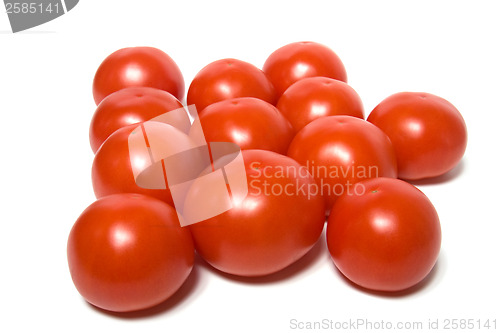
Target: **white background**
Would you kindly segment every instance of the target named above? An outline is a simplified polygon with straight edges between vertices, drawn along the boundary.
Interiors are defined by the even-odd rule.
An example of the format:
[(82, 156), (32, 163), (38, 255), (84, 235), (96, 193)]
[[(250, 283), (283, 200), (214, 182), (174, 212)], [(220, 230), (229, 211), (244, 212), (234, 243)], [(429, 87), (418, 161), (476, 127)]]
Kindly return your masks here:
[[(19, 332), (36, 331), (109, 332), (280, 332), (295, 331), (289, 321), (319, 321), (326, 319), (338, 322), (360, 319), (381, 322), (418, 321), (427, 329), (428, 320), (465, 319), (496, 320), (499, 328), (499, 273), (498, 264), (500, 220), (498, 212), (500, 91), (500, 7), (498, 1), (250, 1), (83, 1), (61, 18), (25, 32), (12, 34), (3, 7), (0, 13), (0, 142), (1, 146), (0, 273), (0, 331)], [(92, 78), (99, 64), (108, 54), (122, 47), (144, 45), (157, 47), (168, 53), (181, 67), (187, 86), (197, 71), (210, 62), (221, 58), (234, 57), (261, 66), (271, 52), (282, 45), (301, 40), (312, 40), (328, 45), (341, 57), (347, 69), (349, 82), (363, 99), (366, 114), (385, 97), (398, 91), (426, 91), (448, 99), (462, 112), (468, 126), (469, 140), (465, 157), (457, 169), (439, 181), (418, 183), (436, 206), (441, 219), (443, 236), (442, 249), (437, 266), (423, 285), (411, 291), (390, 296), (365, 292), (347, 283), (336, 270), (327, 252), (324, 239), (301, 261), (275, 276), (252, 281), (228, 277), (217, 273), (199, 260), (187, 282), (173, 298), (155, 309), (131, 315), (114, 316), (91, 307), (80, 296), (72, 284), (66, 261), (66, 243), (70, 228), (79, 215), (94, 199), (89, 175), (93, 156), (88, 140), (88, 126), (95, 107), (91, 92)]]

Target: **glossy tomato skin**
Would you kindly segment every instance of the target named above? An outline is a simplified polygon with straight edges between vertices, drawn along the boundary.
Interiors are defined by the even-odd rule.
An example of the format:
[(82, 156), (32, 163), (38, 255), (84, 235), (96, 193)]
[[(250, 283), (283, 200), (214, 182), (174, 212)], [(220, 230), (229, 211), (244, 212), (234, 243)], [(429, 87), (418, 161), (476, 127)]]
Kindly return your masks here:
[[(311, 249), (321, 235), (325, 220), (324, 202), (320, 196), (309, 190), (316, 187), (315, 181), (304, 168), (290, 158), (273, 152), (262, 150), (242, 150), (248, 185), (248, 195), (224, 213), (189, 226), (194, 239), (197, 252), (211, 265), (217, 269), (227, 273), (242, 276), (261, 276), (274, 273), (294, 263)], [(235, 175), (229, 174), (229, 179)]]
[(200, 120), (207, 142), (233, 142), (239, 145), (241, 149), (261, 149), (273, 151), (282, 154), (286, 154), (289, 145), (294, 135), (291, 125), (287, 119), (272, 105), (259, 99), (250, 97), (243, 97), (223, 101), (212, 104), (207, 107), (200, 116)]
[(308, 168), (322, 188), (322, 193), (326, 201), (327, 213), (330, 209), (336, 198), (344, 193), (356, 190), (355, 184), (362, 180), (379, 177), (388, 177), (393, 178), (397, 177), (397, 165), (394, 150), (388, 137), (378, 128), (362, 119), (349, 116), (330, 116), (317, 119), (304, 127), (294, 138), (289, 146), (288, 155)]
[(68, 264), (73, 281), (78, 291), (89, 303), (106, 310), (120, 312), (140, 310), (159, 304), (171, 296), (183, 283), (191, 272), (194, 262), (194, 248), (191, 235), (187, 229), (181, 228), (175, 211), (171, 206), (154, 198), (138, 194), (116, 194), (99, 199), (91, 204), (78, 218), (70, 233), (67, 246)]
[(156, 88), (164, 90), (170, 93), (180, 100), (184, 97), (185, 89), (184, 79), (179, 68), (172, 58), (162, 51), (156, 48), (150, 47), (130, 47), (117, 50), (105, 58), (105, 59), (98, 68), (93, 81), (93, 94), (96, 106), (108, 95), (123, 88), (135, 86), (144, 86)]
[[(132, 163), (143, 163), (142, 161), (134, 158), (130, 159), (129, 138), (130, 134), (135, 130), (139, 130), (137, 124), (132, 124), (121, 128), (116, 131), (104, 142), (95, 155), (92, 167), (92, 181), (94, 192), (97, 198), (118, 193), (138, 193), (154, 197), (167, 203), (173, 205), (173, 200), (167, 183), (164, 178), (164, 189), (157, 188), (155, 189), (141, 187), (137, 185), (133, 172)], [(168, 131), (155, 133), (157, 137), (165, 139), (165, 150), (169, 149), (175, 153), (187, 149), (189, 142), (188, 136), (170, 125), (165, 125)], [(150, 138), (150, 142), (157, 141)]]
[(102, 144), (113, 132), (122, 127), (133, 124), (143, 122), (160, 115), (183, 107), (182, 103), (175, 97), (171, 94), (163, 90), (147, 87), (128, 87), (115, 92), (109, 95), (101, 101), (96, 110), (91, 121), (89, 135), (91, 147), (94, 153), (97, 151)]
[(398, 176), (403, 179), (414, 180), (439, 176), (450, 170), (458, 164), (465, 152), (467, 143), (467, 131), (465, 122), (459, 111), (448, 101), (440, 97), (428, 93), (412, 92), (401, 92), (390, 96), (377, 105), (370, 114), (367, 120), (383, 130), (390, 138), (394, 146), (398, 160), (399, 172)]
[(373, 290), (394, 292), (410, 288), (424, 279), (435, 265), (439, 254), (441, 242), (441, 228), (437, 212), (428, 198), (414, 186), (399, 179), (385, 178), (377, 178), (358, 183), (364, 187), (364, 193), (360, 195), (344, 195), (338, 198), (328, 219), (326, 235), (328, 248), (336, 266), (348, 279), (360, 286)]
[(277, 103), (277, 107), (290, 122), (296, 133), (307, 124), (320, 117), (339, 115), (347, 115), (364, 119), (364, 109), (361, 99), (354, 89), (342, 81), (324, 77), (313, 77), (300, 80), (291, 85), (281, 96)]
[(278, 96), (284, 93), (289, 86), (298, 81), (305, 78), (319, 76), (327, 77), (347, 82), (347, 76), (345, 68), (340, 58), (328, 47), (319, 43), (311, 42), (296, 42), (284, 46), (276, 50), (268, 57), (263, 66), (263, 71), (266, 73), (276, 89)]
[(209, 64), (198, 72), (190, 85), (187, 95), (187, 104), (196, 106), (198, 113), (202, 112), (204, 108), (213, 103), (238, 97), (253, 97), (261, 99), (274, 105), (277, 100), (277, 96), (274, 87), (262, 70), (249, 63), (236, 59), (229, 59), (218, 60)]

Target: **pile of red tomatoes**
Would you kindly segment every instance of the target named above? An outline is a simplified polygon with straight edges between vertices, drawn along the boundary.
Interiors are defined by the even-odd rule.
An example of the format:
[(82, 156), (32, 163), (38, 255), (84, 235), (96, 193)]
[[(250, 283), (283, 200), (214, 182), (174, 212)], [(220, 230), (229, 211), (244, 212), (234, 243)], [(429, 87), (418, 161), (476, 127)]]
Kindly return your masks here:
[[(75, 287), (88, 302), (102, 309), (119, 312), (140, 310), (159, 304), (175, 293), (189, 276), (194, 264), (195, 252), (213, 267), (225, 273), (248, 277), (272, 274), (294, 263), (308, 252), (320, 240), (324, 227), (329, 252), (336, 266), (349, 280), (366, 289), (390, 292), (410, 288), (424, 279), (437, 261), (441, 244), (441, 229), (437, 212), (427, 197), (408, 181), (440, 176), (454, 168), (461, 160), (467, 145), (466, 125), (460, 113), (449, 101), (429, 93), (399, 92), (381, 101), (366, 118), (361, 98), (347, 82), (346, 70), (340, 59), (329, 47), (313, 42), (298, 42), (281, 47), (269, 55), (262, 68), (237, 59), (222, 59), (209, 64), (198, 72), (189, 86), (185, 105), (195, 105), (206, 142), (233, 142), (241, 148), (248, 193), (234, 202), (231, 209), (193, 224), (181, 225), (169, 186), (139, 186), (133, 173), (129, 137), (143, 123), (184, 107), (185, 85), (180, 69), (166, 53), (153, 47), (136, 47), (121, 49), (108, 56), (97, 69), (93, 84), (93, 94), (97, 107), (90, 124), (90, 143), (95, 156), (92, 168), (92, 183), (97, 200), (84, 210), (70, 232), (67, 249), (69, 268)], [(174, 149), (190, 136), (187, 110), (171, 122), (168, 134), (159, 139), (166, 148)], [(211, 207), (218, 198), (214, 187), (213, 196), (198, 201), (199, 207)], [(231, 170), (224, 172), (225, 179), (235, 179)]]

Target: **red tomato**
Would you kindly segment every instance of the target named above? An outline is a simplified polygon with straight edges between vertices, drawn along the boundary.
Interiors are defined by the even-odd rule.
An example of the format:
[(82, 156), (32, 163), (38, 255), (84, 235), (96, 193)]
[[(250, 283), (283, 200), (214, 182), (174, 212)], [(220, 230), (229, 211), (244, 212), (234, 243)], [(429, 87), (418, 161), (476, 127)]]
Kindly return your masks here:
[(348, 115), (364, 119), (363, 105), (359, 96), (353, 88), (341, 81), (324, 77), (313, 77), (303, 79), (291, 85), (281, 96), (277, 104), (277, 108), (281, 111), (290, 122), (294, 128), (296, 133), (306, 125), (319, 117), (339, 115)]
[[(261, 276), (276, 272), (295, 262), (311, 249), (321, 235), (325, 220), (324, 202), (318, 194), (316, 183), (307, 170), (288, 157), (273, 152), (262, 150), (246, 150), (242, 152), (247, 176), (248, 194), (243, 200), (233, 201), (234, 207), (221, 214), (201, 222), (189, 226), (193, 236), (197, 252), (212, 266), (224, 272), (242, 276)], [(195, 183), (187, 197), (203, 205), (210, 205), (213, 203), (196, 199), (197, 191)], [(227, 174), (228, 179), (234, 179), (235, 174)], [(189, 217), (190, 211), (184, 213)]]
[(120, 49), (116, 51), (107, 57), (100, 65), (95, 75), (93, 83), (93, 94), (95, 102), (97, 105), (108, 95), (123, 88), (135, 86), (144, 86), (156, 88), (164, 90), (170, 93), (180, 100), (184, 97), (185, 88), (183, 76), (178, 66), (167, 54), (160, 50), (152, 47), (132, 47)]
[(242, 97), (223, 101), (212, 104), (207, 107), (200, 116), (200, 120), (207, 142), (233, 142), (239, 145), (241, 149), (261, 149), (273, 151), (283, 154), (286, 154), (289, 144), (293, 138), (293, 130), (290, 124), (280, 112), (272, 105), (259, 99), (250, 97)]
[(189, 230), (180, 227), (177, 215), (174, 209), (165, 203), (147, 196), (136, 194), (116, 194), (99, 199), (88, 207), (79, 217), (70, 232), (67, 248), (68, 263), (73, 282), (80, 293), (89, 303), (106, 310), (120, 312), (139, 310), (156, 305), (170, 297), (185, 281), (192, 269), (194, 262), (194, 247)]
[[(133, 175), (132, 163), (145, 164), (141, 158), (130, 158), (129, 141), (128, 143), (129, 135), (139, 126), (136, 124), (123, 127), (114, 132), (102, 145), (95, 155), (92, 167), (92, 182), (94, 191), (97, 198), (116, 193), (140, 193), (154, 197), (173, 205), (173, 200), (166, 179), (162, 178), (163, 183), (158, 185), (164, 185), (165, 189), (156, 188), (158, 189), (143, 188), (137, 185)], [(175, 128), (166, 124), (162, 124), (165, 130), (154, 133), (150, 133), (149, 142), (159, 143), (163, 145), (163, 151), (175, 153), (180, 152), (190, 147), (190, 141), (187, 135)]]
[(399, 178), (414, 180), (438, 176), (447, 172), (457, 165), (465, 152), (467, 141), (467, 131), (465, 122), (460, 113), (451, 103), (440, 97), (428, 93), (406, 92), (401, 92), (388, 97), (375, 107), (367, 119), (384, 131), (390, 138), (395, 148), (399, 170)]
[(277, 101), (277, 97), (274, 89), (271, 83), (267, 77), (260, 69), (249, 63), (235, 59), (223, 59), (211, 63), (198, 72), (190, 85), (187, 96), (187, 105), (196, 105), (197, 110), (200, 114), (205, 107), (216, 102), (238, 97), (253, 97), (261, 99), (274, 105)]
[[(93, 152), (95, 153), (106, 139), (115, 131), (120, 128), (128, 125), (143, 122), (172, 110), (183, 108), (182, 103), (169, 93), (163, 90), (146, 87), (131, 87), (122, 89), (107, 96), (98, 106), (93, 116), (90, 127), (90, 141)], [(186, 112), (183, 119), (181, 116), (177, 121), (179, 124), (186, 123), (189, 125), (189, 119)]]
[(320, 185), (326, 201), (328, 212), (337, 197), (348, 192), (356, 192), (357, 188), (355, 184), (359, 181), (377, 177), (397, 177), (396, 157), (390, 140), (382, 131), (373, 125), (361, 119), (349, 116), (330, 116), (317, 119), (304, 127), (293, 139), (288, 150), (288, 155), (307, 167)]
[(360, 182), (364, 191), (355, 195), (344, 195), (338, 198), (328, 219), (326, 235), (329, 251), (337, 268), (351, 281), (365, 288), (382, 291), (396, 291), (403, 290), (415, 285), (426, 277), (436, 263), (440, 249), (441, 239), (440, 222), (436, 211), (429, 199), (418, 189), (402, 180), (387, 178), (378, 178)]
[(312, 42), (296, 42), (284, 46), (278, 49), (271, 54), (264, 63), (263, 70), (268, 76), (277, 91), (278, 96), (284, 93), (288, 87), (299, 80), (309, 77), (321, 76), (335, 79), (347, 82), (347, 75), (343, 64), (339, 57), (328, 47), (318, 43)]

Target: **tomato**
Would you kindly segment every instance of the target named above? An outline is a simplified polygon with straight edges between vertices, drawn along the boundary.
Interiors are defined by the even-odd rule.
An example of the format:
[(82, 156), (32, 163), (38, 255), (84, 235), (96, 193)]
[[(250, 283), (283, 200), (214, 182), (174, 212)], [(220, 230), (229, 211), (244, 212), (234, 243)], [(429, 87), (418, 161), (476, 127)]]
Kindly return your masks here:
[(250, 97), (243, 97), (223, 101), (212, 104), (207, 107), (200, 116), (200, 120), (207, 142), (233, 142), (239, 145), (241, 149), (261, 149), (273, 151), (283, 154), (286, 154), (289, 144), (293, 138), (293, 130), (290, 124), (280, 112), (272, 105), (259, 99)]
[[(217, 269), (227, 273), (243, 276), (261, 276), (276, 272), (295, 262), (311, 249), (321, 235), (325, 220), (324, 201), (318, 194), (317, 184), (306, 169), (290, 158), (273, 152), (262, 150), (242, 150), (247, 178), (248, 195), (237, 200), (233, 197), (233, 208), (219, 215), (189, 226), (194, 239), (197, 252), (211, 265)], [(209, 200), (199, 200), (196, 182), (189, 193), (187, 201), (197, 202), (201, 205), (213, 205)], [(232, 179), (239, 176), (228, 171), (227, 178)], [(196, 211), (186, 211), (184, 216), (196, 215)]]
[[(131, 160), (129, 144), (129, 136), (134, 130), (141, 131), (137, 124), (122, 127), (109, 136), (96, 153), (92, 166), (92, 182), (94, 191), (97, 198), (116, 193), (139, 193), (151, 196), (173, 205), (173, 200), (169, 189), (167, 180), (161, 173), (159, 178), (149, 175), (145, 172), (141, 180), (147, 184), (153, 184), (152, 188), (145, 188), (138, 185), (134, 177), (133, 168), (140, 168), (145, 164), (150, 163), (148, 151), (144, 152), (148, 156), (145, 160), (143, 155), (132, 156)], [(191, 144), (189, 137), (184, 133), (172, 126), (166, 124), (156, 123), (157, 126), (151, 129), (148, 134), (149, 143), (155, 143), (155, 147), (161, 152), (174, 154), (189, 149)]]
[(123, 88), (135, 86), (144, 86), (156, 88), (164, 90), (170, 93), (180, 100), (184, 97), (185, 88), (183, 76), (177, 64), (164, 52), (156, 48), (150, 47), (131, 47), (118, 50), (107, 57), (98, 68), (93, 81), (93, 94), (96, 106), (108, 95)]
[(78, 291), (89, 303), (106, 310), (120, 312), (144, 309), (160, 303), (168, 298), (184, 283), (191, 271), (194, 263), (194, 246), (189, 230), (180, 227), (177, 215), (174, 209), (162, 201), (139, 194), (115, 194), (95, 201), (78, 218), (70, 233), (67, 246), (68, 264), (73, 281)]
[(331, 49), (324, 45), (313, 42), (296, 42), (284, 46), (276, 50), (268, 57), (263, 66), (263, 70), (268, 76), (275, 88), (279, 97), (288, 87), (299, 80), (309, 77), (321, 76), (336, 79), (342, 81), (347, 82), (347, 76), (345, 68), (341, 60)]
[[(183, 108), (182, 102), (166, 91), (148, 87), (132, 87), (122, 89), (107, 96), (98, 106), (93, 116), (90, 127), (90, 141), (93, 152), (95, 153), (106, 139), (110, 135), (118, 129), (127, 125), (143, 122), (164, 114), (170, 111)], [(175, 115), (175, 122), (181, 130), (187, 131), (189, 127), (189, 119), (187, 113), (180, 113)]]
[(348, 192), (357, 191), (356, 183), (362, 180), (378, 177), (397, 177), (397, 167), (395, 153), (389, 138), (378, 128), (362, 119), (349, 116), (330, 116), (316, 119), (299, 131), (290, 144), (288, 155), (309, 169), (320, 185), (326, 201), (328, 211), (338, 196)]
[(357, 183), (363, 186), (364, 191), (355, 195), (343, 195), (336, 201), (328, 220), (326, 234), (328, 249), (337, 268), (351, 281), (365, 288), (382, 291), (399, 291), (414, 286), (425, 278), (436, 263), (440, 249), (441, 239), (441, 231), (439, 219), (436, 210), (428, 198), (414, 186), (399, 179), (377, 178)]
[(274, 105), (278, 99), (273, 86), (265, 74), (260, 69), (249, 63), (235, 59), (221, 59), (206, 66), (197, 73), (188, 90), (187, 99), (187, 104), (196, 106), (198, 113), (201, 113), (205, 107), (216, 102), (238, 97), (253, 97), (261, 99)]
[(368, 121), (380, 128), (389, 136), (395, 148), (399, 169), (399, 178), (410, 180), (414, 180), (433, 177), (441, 175), (452, 169), (458, 164), (465, 152), (467, 143), (467, 131), (465, 122), (459, 111), (448, 101), (440, 97), (428, 93), (410, 92), (401, 92), (388, 97), (375, 107), (368, 117)]
[(295, 132), (297, 132), (310, 122), (320, 117), (338, 115), (348, 115), (364, 119), (363, 105), (359, 96), (353, 88), (341, 81), (324, 77), (313, 77), (300, 80), (290, 86), (281, 96), (277, 104), (277, 108), (281, 111), (290, 122), (294, 128)]

